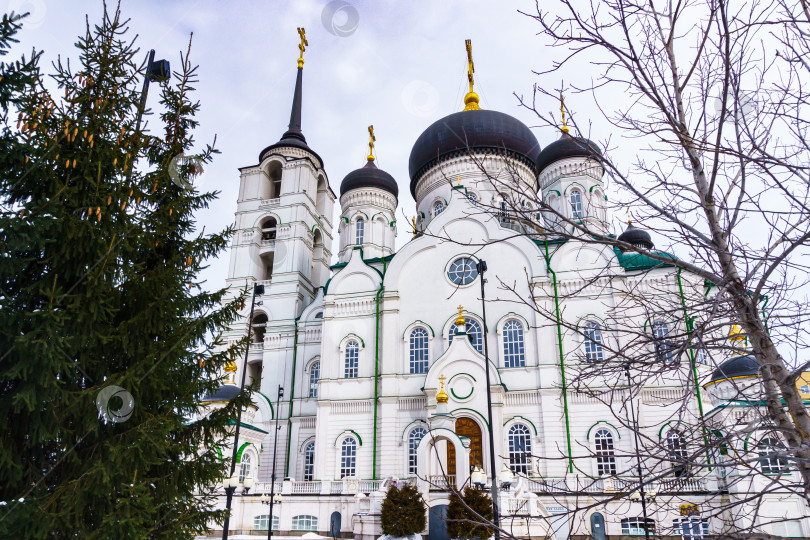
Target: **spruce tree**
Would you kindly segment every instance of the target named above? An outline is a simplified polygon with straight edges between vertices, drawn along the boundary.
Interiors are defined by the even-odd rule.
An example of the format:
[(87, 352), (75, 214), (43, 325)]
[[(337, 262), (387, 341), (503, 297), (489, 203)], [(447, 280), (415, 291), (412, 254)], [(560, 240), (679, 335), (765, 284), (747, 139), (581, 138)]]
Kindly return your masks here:
[(486, 492), (467, 486), (459, 497), (457, 493), (451, 493), (447, 513), (447, 530), (450, 538), (486, 540), (493, 534), (493, 527), (484, 525), (491, 523), (493, 519), (492, 500)]
[[(231, 230), (207, 235), (196, 227), (194, 213), (208, 206), (216, 193), (203, 193), (171, 178), (180, 153), (191, 154), (199, 102), (194, 101), (195, 68), (184, 53), (172, 78), (151, 86), (159, 95), (154, 134), (136, 126), (144, 68), (121, 13), (105, 10), (100, 23), (88, 27), (76, 43), (78, 62), (56, 61), (47, 84), (39, 68), (40, 54), (0, 65), (0, 246), (0, 418), (4, 419), (0, 453), (0, 538), (187, 538), (225, 517), (214, 509), (212, 490), (225, 472), (214, 445), (223, 441), (245, 396), (205, 418), (200, 415), (199, 398), (219, 387), (223, 365), (238, 360), (245, 344), (226, 348), (218, 334), (235, 316), (240, 299), (225, 302), (224, 291), (204, 292), (196, 277), (209, 259), (225, 249)], [(7, 54), (21, 21), (17, 16), (5, 16), (0, 24), (0, 53)], [(214, 149), (207, 145), (198, 163), (209, 163)], [(180, 175), (189, 173), (192, 164), (180, 167)], [(57, 96), (48, 90), (58, 85)]]
[(403, 537), (423, 532), (426, 527), (426, 506), (418, 490), (413, 485), (405, 484), (400, 487), (392, 485), (387, 492), (381, 508), (381, 524), (383, 533), (395, 537)]

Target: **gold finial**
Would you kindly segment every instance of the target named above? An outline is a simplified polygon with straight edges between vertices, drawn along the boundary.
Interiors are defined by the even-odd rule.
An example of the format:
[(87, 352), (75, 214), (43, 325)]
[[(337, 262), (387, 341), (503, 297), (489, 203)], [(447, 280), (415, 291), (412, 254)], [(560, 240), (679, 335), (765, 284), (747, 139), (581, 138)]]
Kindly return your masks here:
[[(746, 347), (747, 337), (741, 328), (737, 324), (733, 324), (731, 329), (729, 333), (729, 339), (734, 347)], [(743, 354), (743, 351), (737, 350), (734, 354)]]
[(465, 40), (468, 63), (468, 74), (469, 90), (464, 99), (465, 106), (464, 111), (473, 110), (480, 110), (479, 104), (479, 96), (473, 91), (474, 83), (474, 65), (472, 57), (471, 44), (471, 39)]
[(230, 384), (235, 385), (235, 374), (237, 370), (237, 365), (233, 362), (228, 362), (224, 369), (226, 376), (225, 384)]
[(436, 397), (437, 403), (448, 403), (449, 397), (446, 393), (444, 389), (444, 382), (446, 378), (443, 374), (439, 377), (440, 385), (440, 390)]
[(415, 237), (417, 233), (416, 222), (416, 217), (412, 217), (413, 235)]
[(298, 61), (298, 67), (302, 68), (304, 63), (303, 54), (308, 43), (306, 39), (305, 33), (305, 29), (300, 26), (297, 30), (300, 37), (300, 42), (298, 46), (300, 53)]
[(457, 186), (461, 186), (460, 179), (460, 175), (457, 175)]
[(368, 128), (370, 138), (369, 145), (369, 154), (366, 159), (370, 162), (374, 162), (375, 158), (373, 154), (374, 147), (374, 143), (376, 140), (374, 133), (373, 125), (370, 125)]
[(569, 129), (566, 124), (565, 112), (564, 99), (562, 92), (560, 94), (560, 107), (562, 115), (562, 125), (561, 129), (562, 133), (568, 134), (570, 130)]
[(462, 312), (463, 312), (463, 308), (460, 304), (457, 309), (458, 309), (458, 317), (456, 321), (457, 331), (464, 331), (466, 328), (466, 322), (464, 318)]

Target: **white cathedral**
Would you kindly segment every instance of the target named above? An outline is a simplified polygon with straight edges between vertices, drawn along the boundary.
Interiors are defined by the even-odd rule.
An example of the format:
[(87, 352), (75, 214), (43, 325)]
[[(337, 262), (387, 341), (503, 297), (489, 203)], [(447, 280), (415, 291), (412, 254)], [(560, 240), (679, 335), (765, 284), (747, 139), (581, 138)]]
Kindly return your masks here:
[[(383, 493), (392, 482), (415, 482), (429, 506), (429, 538), (447, 538), (441, 518), (448, 502), (448, 483), (461, 489), (477, 471), (479, 483), (498, 482), (502, 525), (519, 537), (588, 538), (600, 528), (610, 537), (642, 535), (646, 526), (660, 535), (697, 539), (720, 532), (740, 515), (718, 516), (697, 509), (723, 491), (724, 475), (709, 471), (648, 485), (645, 519), (637, 496), (616, 497), (632, 480), (619, 475), (632, 469), (634, 433), (615, 421), (617, 413), (600, 401), (565, 386), (578, 363), (601, 360), (604, 347), (622, 347), (621, 336), (605, 323), (607, 311), (624, 301), (630, 288), (638, 295), (704, 295), (703, 281), (641, 255), (562, 236), (541, 241), (516, 231), (506, 212), (492, 212), (512, 195), (531, 191), (560, 213), (605, 233), (609, 232), (600, 150), (595, 143), (566, 133), (542, 150), (530, 128), (505, 113), (480, 109), (471, 79), (463, 110), (433, 122), (417, 139), (409, 157), (410, 195), (415, 201), (414, 235), (395, 251), (397, 212), (401, 197), (396, 179), (376, 166), (372, 151), (364, 166), (345, 175), (335, 196), (321, 156), (309, 147), (302, 131), (303, 60), (299, 59), (289, 129), (279, 141), (261, 150), (257, 164), (241, 168), (234, 237), (227, 283), (233, 295), (263, 284), (253, 315), (251, 344), (245, 365), (231, 366), (225, 386), (204, 400), (212, 408), (235, 396), (244, 368), (248, 383), (258, 381), (259, 390), (241, 420), (229, 534), (296, 535), (312, 532), (331, 537), (377, 538), (381, 533), (378, 514)], [(736, 356), (719, 369), (696, 362), (695, 370), (702, 383), (689, 408), (722, 426), (728, 420), (720, 389), (727, 380), (757, 380), (756, 365)], [(643, 428), (678, 449), (677, 430), (670, 424), (679, 391), (666, 376), (638, 393), (636, 415)], [(800, 536), (810, 532), (807, 502), (778, 492), (759, 502), (751, 520), (773, 515), (791, 518), (771, 526), (769, 532)], [(651, 235), (631, 226), (619, 238), (652, 250)], [(240, 322), (225, 332), (229, 341), (241, 340), (248, 331), (248, 304)], [(664, 319), (648, 321), (657, 338), (676, 330)], [(482, 304), (479, 260), (487, 263), (486, 305)], [(548, 231), (564, 226), (538, 212), (537, 220)], [(551, 323), (521, 297), (558, 318)], [(219, 449), (229, 466), (233, 445)], [(494, 441), (494, 469), (488, 439), (491, 428)], [(333, 224), (335, 199), (341, 207), (338, 222)], [(593, 507), (574, 518), (569, 513), (579, 507)], [(272, 521), (267, 501), (275, 493)], [(221, 535), (222, 526), (212, 525), (211, 535)], [(498, 283), (512, 284), (516, 291), (505, 291)], [(487, 405), (487, 378), (492, 406)]]

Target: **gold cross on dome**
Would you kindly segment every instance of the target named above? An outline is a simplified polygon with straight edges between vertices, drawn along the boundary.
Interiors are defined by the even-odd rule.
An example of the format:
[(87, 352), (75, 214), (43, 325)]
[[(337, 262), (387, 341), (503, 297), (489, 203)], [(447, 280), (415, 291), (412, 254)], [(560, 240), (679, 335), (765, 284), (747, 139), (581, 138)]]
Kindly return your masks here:
[(562, 91), (560, 94), (560, 107), (562, 115), (562, 124), (561, 131), (566, 134), (570, 131), (566, 124), (565, 112), (564, 101), (564, 97)]
[(473, 79), (474, 69), (474, 64), (472, 56), (471, 47), (471, 40), (467, 39), (465, 42), (467, 54), (468, 64), (468, 73), (469, 91), (473, 93), (474, 77)]
[(446, 377), (442, 374), (439, 378), (439, 379), (440, 382), (443, 388), (444, 384)]
[(370, 125), (368, 128), (370, 138), (369, 143), (369, 154), (367, 158), (368, 161), (374, 161), (375, 158), (373, 154), (375, 138), (373, 125)]
[(300, 26), (297, 30), (300, 37), (300, 42), (298, 46), (300, 53), (298, 61), (298, 66), (299, 68), (303, 67), (304, 62), (303, 58), (303, 54), (308, 43), (306, 39), (305, 33), (305, 29)]

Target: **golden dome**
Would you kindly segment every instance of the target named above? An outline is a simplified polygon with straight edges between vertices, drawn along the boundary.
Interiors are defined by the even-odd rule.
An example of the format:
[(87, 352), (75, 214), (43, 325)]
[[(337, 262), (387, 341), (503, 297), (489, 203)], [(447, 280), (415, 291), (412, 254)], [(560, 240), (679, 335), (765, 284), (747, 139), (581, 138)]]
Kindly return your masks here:
[(466, 322), (464, 318), (462, 313), (464, 308), (460, 305), (458, 308), (458, 317), (455, 322), (457, 327), (456, 331), (461, 332), (465, 331), (466, 327)]

